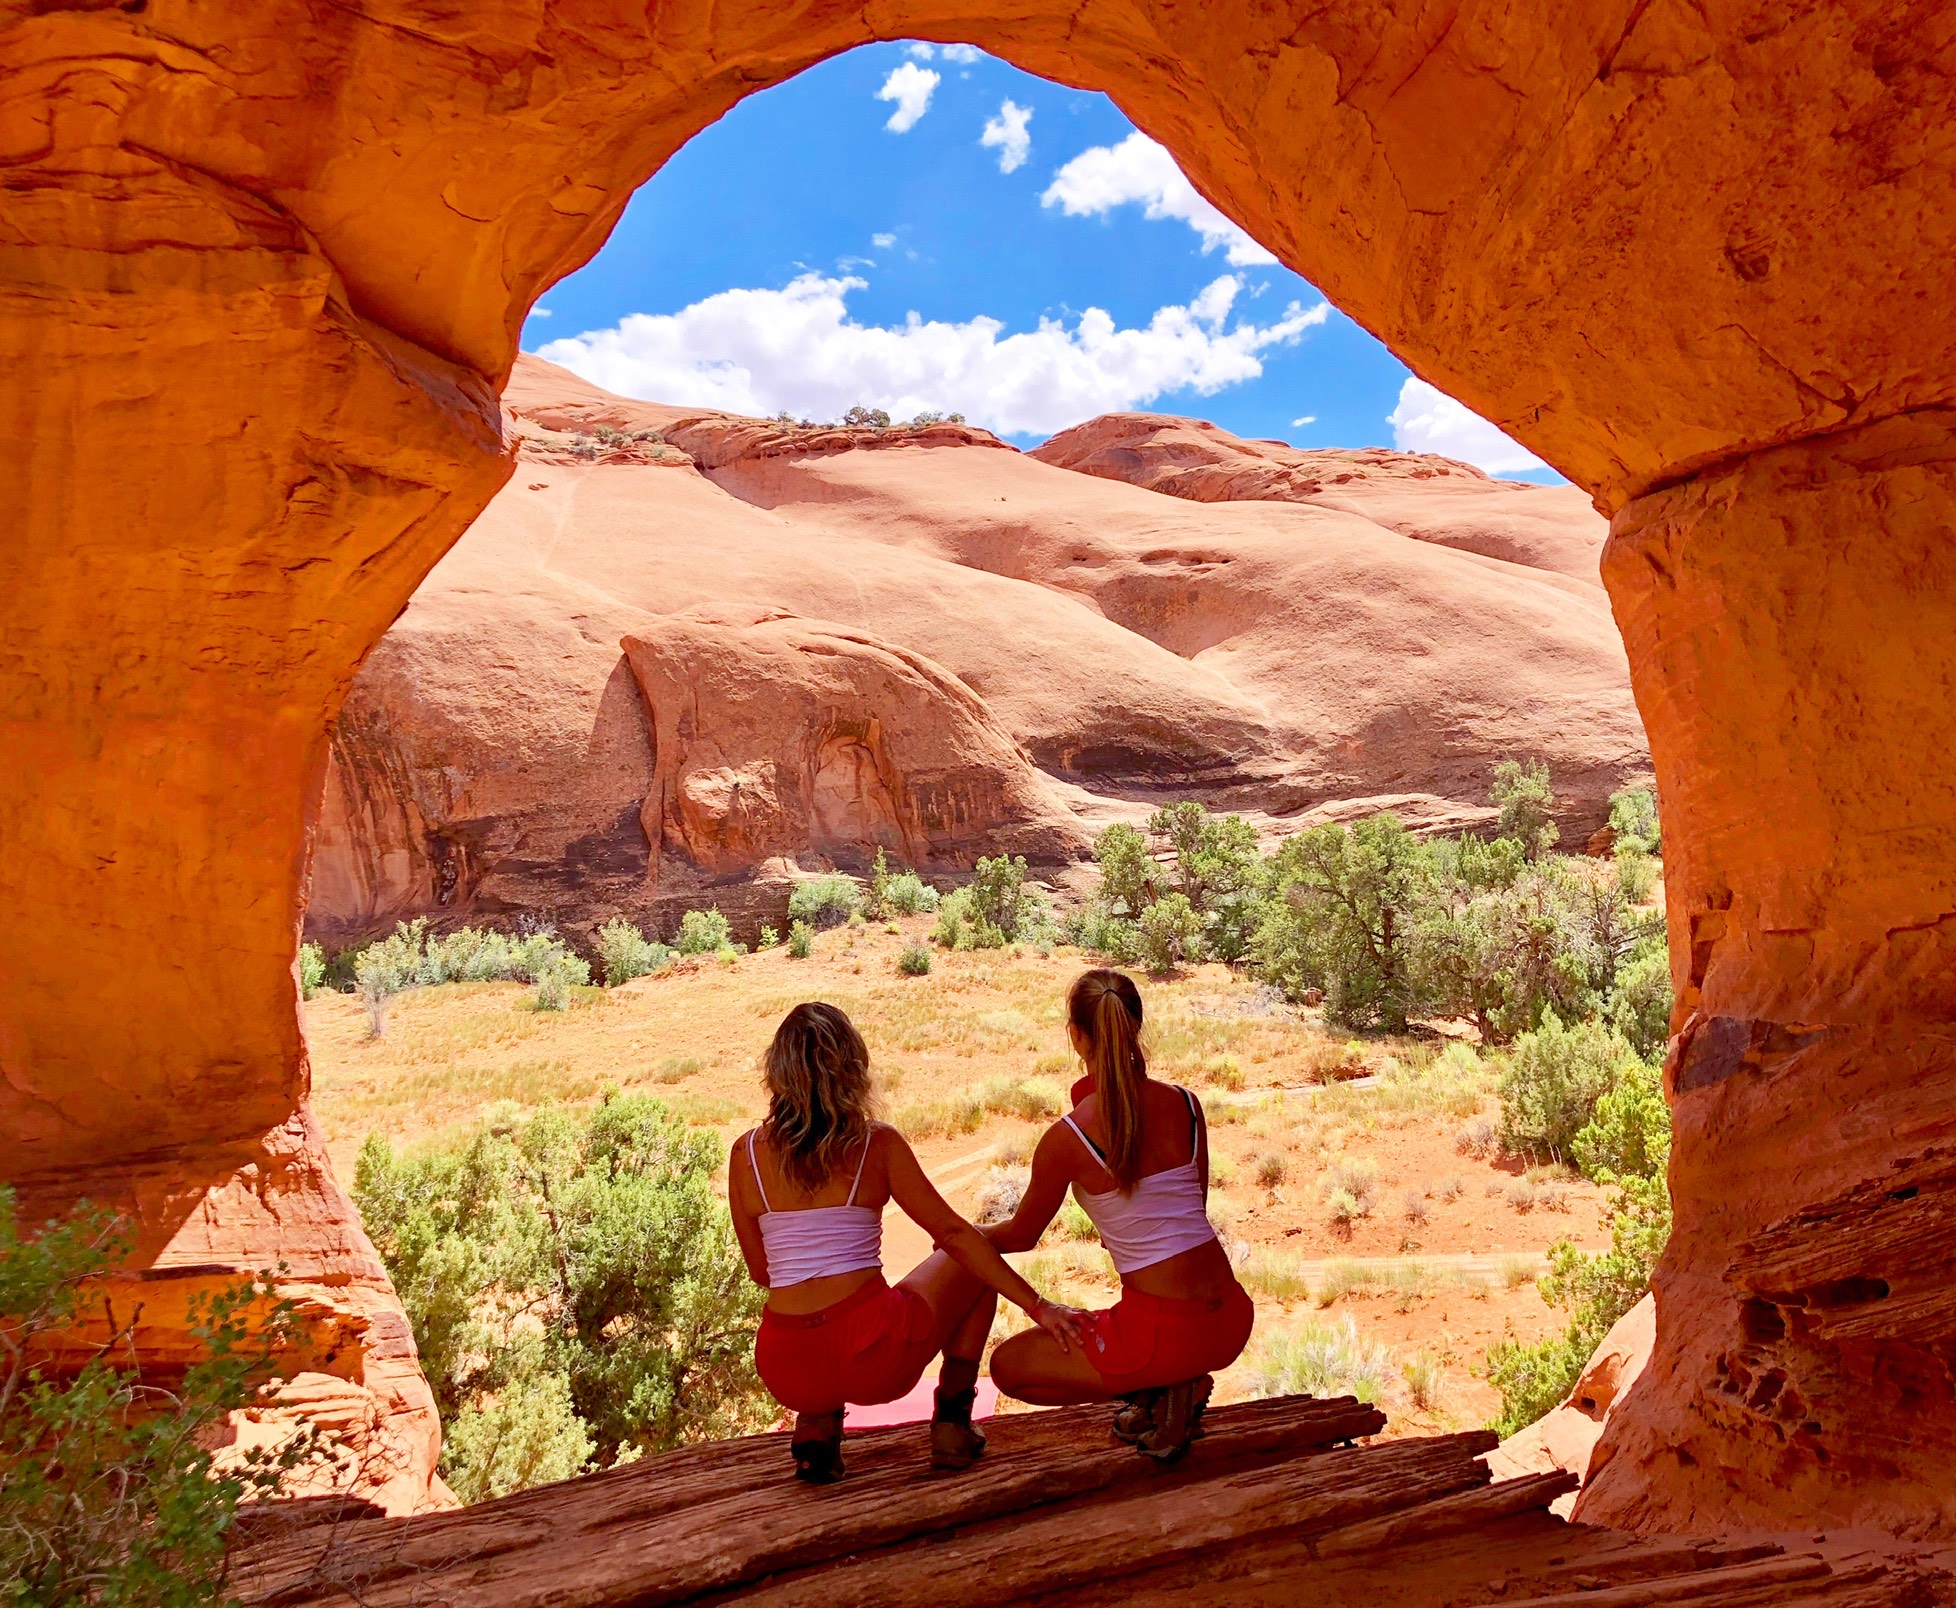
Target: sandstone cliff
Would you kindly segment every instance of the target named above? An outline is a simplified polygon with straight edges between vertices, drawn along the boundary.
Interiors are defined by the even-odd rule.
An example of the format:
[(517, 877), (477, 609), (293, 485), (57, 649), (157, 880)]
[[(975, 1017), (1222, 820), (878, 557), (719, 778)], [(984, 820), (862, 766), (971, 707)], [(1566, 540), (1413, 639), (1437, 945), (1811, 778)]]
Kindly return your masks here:
[[(370, 657), (338, 722), (320, 832), (309, 930), (335, 941), (411, 916), (541, 912), (575, 928), (621, 908), (659, 924), (705, 897), (760, 920), (753, 888), (798, 866), (863, 866), (874, 853), (945, 871), (1002, 848), (1052, 868), (1081, 857), (1098, 822), (1165, 797), (1197, 796), (1287, 831), (1317, 812), (1391, 805), (1434, 825), (1477, 820), (1496, 759), (1541, 754), (1554, 766), (1571, 833), (1594, 826), (1609, 792), (1649, 765), (1596, 565), (1604, 526), (1578, 492), (1496, 482), (1463, 465), (1394, 453), (1297, 454), (1185, 420), (1128, 415), (1093, 421), (1029, 456), (976, 429), (815, 430), (616, 398), (540, 360), (522, 359), (504, 399), (524, 462)], [(1190, 469), (1189, 441), (1214, 461)]]

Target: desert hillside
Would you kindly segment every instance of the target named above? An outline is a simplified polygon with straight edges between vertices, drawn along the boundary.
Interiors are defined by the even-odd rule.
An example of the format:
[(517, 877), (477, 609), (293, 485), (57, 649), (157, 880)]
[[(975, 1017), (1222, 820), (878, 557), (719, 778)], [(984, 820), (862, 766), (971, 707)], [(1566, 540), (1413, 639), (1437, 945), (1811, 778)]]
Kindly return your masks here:
[(1380, 451), (1312, 453), (1239, 439), (1194, 421), (1128, 414), (1094, 420), (1025, 455), (972, 428), (818, 429), (627, 401), (526, 357), (504, 396), (521, 457), (515, 477), (434, 571), (364, 667), (338, 723), (316, 851), (309, 931), (332, 942), (373, 934), (402, 916), (540, 915), (574, 931), (619, 910), (658, 925), (704, 892), (751, 926), (798, 867), (862, 865), (879, 845), (911, 865), (950, 872), (1002, 847), (1052, 869), (1081, 858), (1097, 826), (1179, 796), (1244, 811), (1270, 831), (1387, 805), (1431, 826), (1480, 820), (1495, 760), (1539, 755), (1554, 769), (1566, 838), (1601, 822), (1606, 796), (1649, 766), (1620, 642), (1595, 571), (1604, 525), (1577, 492), (1493, 481), (1463, 464)]

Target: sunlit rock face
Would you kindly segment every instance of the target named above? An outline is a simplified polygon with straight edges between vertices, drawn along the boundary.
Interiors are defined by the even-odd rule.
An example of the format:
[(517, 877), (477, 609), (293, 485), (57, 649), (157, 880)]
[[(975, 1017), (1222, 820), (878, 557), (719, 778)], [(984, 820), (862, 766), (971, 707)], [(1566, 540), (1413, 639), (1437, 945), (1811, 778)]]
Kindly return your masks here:
[[(437, 7), (394, 0), (325, 13), (301, 0), (158, 0), (130, 9), (11, 7), (0, 22), (8, 206), (0, 210), (0, 503), (12, 516), (0, 656), (0, 1171), (44, 1207), (91, 1193), (137, 1212), (152, 1262), (194, 1221), (219, 1225), (211, 1266), (259, 1265), (285, 1244), (329, 1311), (371, 1320), (389, 1306), (383, 1280), (338, 1281), (330, 1256), (368, 1254), (342, 1196), (321, 1181), (280, 1229), (244, 1203), (303, 1110), (308, 1077), (292, 969), (332, 721), (362, 660), (514, 466), (496, 404), (526, 308), (598, 247), (635, 185), (738, 98), (871, 36), (967, 39), (1065, 82), (1109, 90), (1214, 201), (1408, 362), (1559, 468), (1618, 520), (1606, 572), (1669, 813), (1681, 1034), (1673, 1056), (1678, 1234), (1660, 1279), (1653, 1363), (1610, 1416), (1584, 1511), (1649, 1527), (1796, 1527), (1849, 1515), (1946, 1537), (1952, 1476), (1949, 1296), (1920, 1282), (1948, 1262), (1950, 787), (1949, 395), (1956, 369), (1951, 46), (1937, 9), (1854, 1), (1766, 15), (1754, 7), (1508, 0), (1295, 8), (1112, 0), (1009, 10), (945, 1)], [(388, 1501), (433, 1500), (431, 1436), (414, 1453)]]
[[(1021, 853), (1045, 874), (1085, 856), (1093, 829), (1134, 797), (1192, 795), (1287, 831), (1312, 812), (1391, 806), (1429, 826), (1478, 821), (1495, 761), (1522, 753), (1551, 763), (1570, 841), (1589, 835), (1614, 789), (1648, 774), (1648, 758), (1597, 564), (1607, 527), (1580, 492), (1496, 482), (1465, 466), (1403, 454), (1335, 455), (1388, 465), (1384, 495), (1326, 508), (1243, 494), (1213, 507), (1039, 461), (976, 429), (812, 430), (616, 398), (541, 360), (522, 357), (505, 395), (520, 471), (431, 575), (363, 668), (336, 722), (306, 930), (330, 943), (387, 929), (396, 920), (543, 917), (578, 935), (619, 911), (668, 930), (688, 903), (720, 902), (749, 928), (779, 918), (785, 866), (865, 868), (877, 851), (932, 872), (966, 871), (980, 854)], [(1154, 419), (1155, 432), (1252, 447), (1190, 420)]]

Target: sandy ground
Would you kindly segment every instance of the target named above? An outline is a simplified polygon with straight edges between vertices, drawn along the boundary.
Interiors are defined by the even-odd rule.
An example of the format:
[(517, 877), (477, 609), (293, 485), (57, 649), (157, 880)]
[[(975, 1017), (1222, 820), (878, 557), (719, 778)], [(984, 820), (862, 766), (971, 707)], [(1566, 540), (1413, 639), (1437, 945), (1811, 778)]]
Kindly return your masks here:
[[(1542, 1301), (1533, 1280), (1553, 1242), (1605, 1245), (1601, 1190), (1565, 1176), (1529, 1175), (1515, 1160), (1461, 1146), (1463, 1134), (1494, 1120), (1493, 1068), (1456, 1049), (1446, 1076), (1408, 1077), (1447, 1045), (1440, 1037), (1354, 1042), (1216, 965), (1145, 985), (1154, 1074), (1197, 1088), (1211, 1117), (1214, 1216), (1226, 1227), (1258, 1305), (1257, 1339), (1220, 1384), (1224, 1397), (1253, 1393), (1287, 1337), (1314, 1325), (1347, 1326), (1375, 1361), (1379, 1398), (1400, 1433), (1484, 1423), (1499, 1401), (1481, 1375), (1488, 1346), (1506, 1336), (1535, 1340), (1567, 1321)], [(404, 1146), (460, 1136), (496, 1101), (585, 1103), (609, 1088), (650, 1090), (729, 1141), (763, 1110), (758, 1059), (782, 1012), (803, 999), (824, 998), (851, 1012), (871, 1047), (888, 1115), (914, 1134), (922, 1162), (955, 1205), (970, 1214), (994, 1166), (1026, 1158), (1046, 1122), (983, 1110), (967, 1095), (1030, 1080), (1034, 1091), (1059, 1096), (1075, 1074), (1061, 1023), (1065, 988), (1084, 963), (1076, 952), (935, 953), (928, 977), (899, 977), (894, 958), (905, 941), (929, 932), (929, 917), (821, 934), (813, 957), (795, 961), (782, 950), (704, 962), (612, 990), (582, 990), (564, 1013), (536, 1012), (522, 984), (449, 985), (399, 996), (378, 1039), (352, 997), (325, 994), (307, 1003), (315, 1104), (341, 1177), (350, 1181), (360, 1144), (375, 1131)], [(1111, 1304), (1115, 1279), (1099, 1245), (1061, 1240), (1019, 1259), (1032, 1281), (1082, 1305)], [(885, 1259), (895, 1277), (928, 1253), (927, 1238), (895, 1211), (889, 1215)], [(1327, 1205), (1332, 1187), (1370, 1184), (1365, 1213), (1340, 1223)]]

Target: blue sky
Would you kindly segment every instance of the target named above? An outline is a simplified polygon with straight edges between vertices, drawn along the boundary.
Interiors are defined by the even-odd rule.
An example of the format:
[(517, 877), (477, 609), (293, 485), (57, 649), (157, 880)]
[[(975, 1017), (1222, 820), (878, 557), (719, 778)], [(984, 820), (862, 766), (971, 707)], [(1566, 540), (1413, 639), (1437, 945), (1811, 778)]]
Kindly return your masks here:
[(659, 401), (826, 419), (858, 401), (905, 417), (923, 408), (962, 412), (1024, 446), (1098, 412), (1127, 409), (1196, 414), (1240, 434), (1313, 446), (1393, 445), (1449, 453), (1515, 478), (1554, 479), (1522, 449), (1409, 374), (1384, 348), (1199, 198), (1168, 157), (1102, 96), (1065, 89), (965, 47), (886, 44), (860, 48), (747, 100), (698, 136), (640, 190), (597, 258), (545, 294), (525, 329), (524, 345), (616, 391)]

